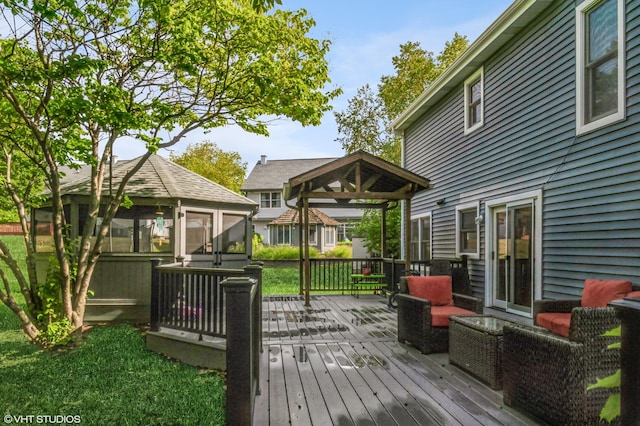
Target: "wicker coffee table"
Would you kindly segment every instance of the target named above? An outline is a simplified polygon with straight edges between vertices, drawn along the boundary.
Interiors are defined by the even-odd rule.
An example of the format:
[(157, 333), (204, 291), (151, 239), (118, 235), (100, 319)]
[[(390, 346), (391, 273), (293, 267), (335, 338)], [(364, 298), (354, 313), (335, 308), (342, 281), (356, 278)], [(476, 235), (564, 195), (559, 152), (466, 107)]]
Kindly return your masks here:
[(449, 327), (449, 359), (451, 363), (487, 382), (492, 389), (502, 389), (502, 356), (503, 326), (512, 322), (506, 320), (487, 315), (478, 315), (476, 316), (451, 316)]

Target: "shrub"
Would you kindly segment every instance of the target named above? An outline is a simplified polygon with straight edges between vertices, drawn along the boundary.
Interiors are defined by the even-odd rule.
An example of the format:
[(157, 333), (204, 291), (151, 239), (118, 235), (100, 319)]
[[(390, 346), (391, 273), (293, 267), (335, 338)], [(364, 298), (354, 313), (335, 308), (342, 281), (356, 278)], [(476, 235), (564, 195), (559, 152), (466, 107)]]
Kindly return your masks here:
[[(263, 246), (259, 245), (253, 252), (253, 258), (258, 259), (265, 259), (269, 260), (278, 259), (284, 259), (293, 260), (299, 258), (299, 248), (296, 246)], [(319, 257), (319, 253), (317, 249), (313, 247), (310, 247), (310, 257), (315, 258)]]
[(344, 258), (351, 258), (352, 256), (352, 250), (351, 245), (338, 245), (337, 247), (332, 250), (325, 252), (324, 255), (325, 257)]

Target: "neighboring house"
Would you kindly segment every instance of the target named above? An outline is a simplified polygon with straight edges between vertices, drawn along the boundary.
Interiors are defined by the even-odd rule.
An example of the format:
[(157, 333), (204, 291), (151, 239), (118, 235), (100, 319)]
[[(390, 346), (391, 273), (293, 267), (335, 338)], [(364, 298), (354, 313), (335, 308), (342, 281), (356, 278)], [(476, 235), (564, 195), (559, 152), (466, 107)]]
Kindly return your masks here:
[[(288, 244), (285, 239), (278, 240), (273, 238), (273, 234), (269, 228), (269, 224), (295, 205), (287, 205), (287, 200), (283, 200), (284, 185), (289, 179), (336, 160), (336, 158), (299, 159), (285, 160), (267, 160), (267, 156), (263, 154), (248, 176), (241, 190), (247, 197), (259, 204), (259, 211), (253, 218), (254, 233), (261, 235), (264, 244)], [(339, 222), (336, 231), (336, 241), (339, 242), (352, 237), (351, 231), (362, 218), (362, 210), (353, 208), (337, 208), (321, 209), (323, 213)]]
[(414, 258), (468, 256), (474, 292), (485, 297), (486, 306), (530, 317), (533, 299), (580, 296), (585, 278), (624, 278), (640, 285), (640, 35), (640, 0), (535, 0), (514, 2), (393, 124), (395, 132), (403, 137), (403, 164), (408, 170), (427, 177), (434, 188), (417, 195), (412, 201), (411, 218), (416, 237), (411, 245)]
[[(123, 319), (149, 322), (151, 259), (160, 259), (166, 264), (180, 259), (190, 266), (237, 268), (247, 265), (251, 258), (251, 216), (257, 208), (256, 203), (158, 155), (152, 155), (128, 182), (125, 193), (134, 204), (129, 208), (120, 207), (113, 220), (93, 277), (91, 287), (94, 293), (88, 300), (86, 319), (92, 321)], [(90, 168), (84, 167), (78, 170), (65, 169), (61, 188), (72, 238), (82, 235), (90, 190)], [(32, 228), (35, 232), (39, 279), (44, 280), (48, 258), (53, 250), (51, 225), (52, 221), (51, 208), (44, 207), (33, 211)], [(109, 176), (104, 179), (103, 197), (109, 197), (110, 183), (116, 186), (135, 160), (115, 162)], [(99, 213), (98, 223), (93, 231), (95, 236), (101, 220)]]
[[(338, 228), (340, 223), (316, 208), (309, 208), (308, 216), (309, 226), (309, 245), (314, 247), (323, 253), (336, 247), (337, 243), (336, 237)], [(294, 209), (290, 209), (269, 223), (269, 236), (274, 245), (291, 245), (300, 246), (299, 228), (300, 219), (298, 210)]]

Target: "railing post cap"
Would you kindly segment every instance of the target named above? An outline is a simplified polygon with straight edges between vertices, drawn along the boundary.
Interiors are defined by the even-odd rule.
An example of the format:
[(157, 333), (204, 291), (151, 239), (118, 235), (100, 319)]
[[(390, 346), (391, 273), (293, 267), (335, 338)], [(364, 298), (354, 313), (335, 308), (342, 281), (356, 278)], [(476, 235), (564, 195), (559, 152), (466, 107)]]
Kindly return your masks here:
[(219, 284), (228, 292), (233, 291), (240, 292), (249, 291), (257, 282), (257, 280), (249, 277), (228, 277)]

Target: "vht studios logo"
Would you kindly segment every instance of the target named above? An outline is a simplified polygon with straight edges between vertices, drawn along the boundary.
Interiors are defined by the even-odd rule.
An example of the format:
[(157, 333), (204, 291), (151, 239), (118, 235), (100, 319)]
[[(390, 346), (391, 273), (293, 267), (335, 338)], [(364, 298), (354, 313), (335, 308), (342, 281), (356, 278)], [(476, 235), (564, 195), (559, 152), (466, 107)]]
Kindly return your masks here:
[(5, 424), (81, 424), (81, 415), (6, 415), (3, 418)]

